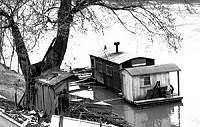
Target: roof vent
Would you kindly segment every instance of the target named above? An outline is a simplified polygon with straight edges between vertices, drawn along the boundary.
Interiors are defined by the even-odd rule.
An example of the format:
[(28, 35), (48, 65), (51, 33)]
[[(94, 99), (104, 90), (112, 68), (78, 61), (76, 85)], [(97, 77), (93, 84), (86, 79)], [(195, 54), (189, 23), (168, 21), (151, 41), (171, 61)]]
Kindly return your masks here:
[(116, 53), (120, 52), (118, 50), (118, 44), (119, 46), (120, 42), (114, 42), (114, 44), (116, 47)]

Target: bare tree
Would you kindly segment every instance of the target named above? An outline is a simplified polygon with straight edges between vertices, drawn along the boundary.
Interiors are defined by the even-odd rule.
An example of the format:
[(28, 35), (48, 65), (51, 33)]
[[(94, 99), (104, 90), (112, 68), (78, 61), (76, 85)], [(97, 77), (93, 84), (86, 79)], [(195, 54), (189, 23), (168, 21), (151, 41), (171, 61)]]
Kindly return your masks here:
[[(163, 38), (163, 42), (171, 49), (177, 51), (180, 47), (181, 38), (176, 29), (174, 23), (174, 19), (172, 18), (167, 5), (159, 1), (129, 0), (9, 0), (11, 1), (1, 0), (0, 13), (5, 25), (0, 28), (2, 29), (9, 29), (13, 39), (14, 48), (17, 54), (21, 69), (26, 81), (26, 90), (24, 100), (24, 106), (30, 109), (34, 109), (34, 77), (41, 75), (53, 69), (58, 70), (64, 58), (67, 47), (71, 29), (77, 31), (86, 32), (89, 24), (96, 31), (103, 31), (106, 26), (104, 23), (108, 20), (112, 22), (115, 21), (121, 24), (126, 29), (133, 34), (137, 34), (134, 29), (135, 24), (139, 25), (139, 28), (147, 32), (151, 41), (155, 37), (159, 37)], [(57, 34), (46, 53), (42, 61), (32, 65), (29, 58), (28, 50), (32, 49), (35, 46), (38, 39), (45, 31), (54, 31), (57, 30)]]

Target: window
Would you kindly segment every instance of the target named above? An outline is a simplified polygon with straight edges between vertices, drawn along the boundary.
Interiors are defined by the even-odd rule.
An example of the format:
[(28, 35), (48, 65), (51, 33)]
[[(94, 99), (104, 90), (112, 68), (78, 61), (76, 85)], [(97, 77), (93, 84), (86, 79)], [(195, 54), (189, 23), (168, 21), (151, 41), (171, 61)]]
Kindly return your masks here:
[(142, 58), (137, 59), (139, 58), (132, 60), (131, 63), (133, 67), (139, 66), (143, 66), (146, 65), (146, 59)]
[(102, 63), (101, 62), (97, 62), (97, 71), (102, 72)]
[(106, 65), (106, 75), (111, 76), (112, 76), (112, 67), (108, 65)]
[(143, 86), (150, 86), (151, 84), (150, 79), (150, 75), (144, 75), (140, 76), (140, 78), (142, 87)]

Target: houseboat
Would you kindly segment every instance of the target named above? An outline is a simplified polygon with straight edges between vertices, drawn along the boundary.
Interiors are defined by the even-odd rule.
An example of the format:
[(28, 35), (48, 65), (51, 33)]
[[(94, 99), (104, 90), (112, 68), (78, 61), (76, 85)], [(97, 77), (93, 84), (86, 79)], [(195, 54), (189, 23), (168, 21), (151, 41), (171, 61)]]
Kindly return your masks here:
[(92, 77), (96, 79), (97, 82), (106, 86), (115, 92), (120, 93), (118, 92), (122, 92), (122, 86), (120, 76), (120, 70), (124, 68), (129, 68), (139, 66), (145, 66), (154, 65), (154, 59), (150, 58), (142, 57), (135, 57), (134, 55), (124, 52), (122, 52), (118, 51), (118, 45), (120, 44), (119, 42), (115, 42), (114, 44), (116, 47), (116, 51), (114, 51), (114, 52), (105, 48), (105, 49), (96, 53), (92, 55), (90, 55), (91, 65), (92, 73)]
[[(122, 94), (125, 100), (137, 106), (151, 105), (154, 104), (168, 103), (181, 101), (183, 98), (180, 94), (180, 88), (179, 73), (181, 70), (177, 65), (173, 64), (164, 64), (160, 65), (142, 66), (139, 67), (125, 68), (121, 70), (122, 90)], [(170, 84), (170, 72), (176, 72), (177, 74), (177, 78), (178, 92), (179, 93), (175, 94), (174, 89), (174, 85), (176, 84)]]

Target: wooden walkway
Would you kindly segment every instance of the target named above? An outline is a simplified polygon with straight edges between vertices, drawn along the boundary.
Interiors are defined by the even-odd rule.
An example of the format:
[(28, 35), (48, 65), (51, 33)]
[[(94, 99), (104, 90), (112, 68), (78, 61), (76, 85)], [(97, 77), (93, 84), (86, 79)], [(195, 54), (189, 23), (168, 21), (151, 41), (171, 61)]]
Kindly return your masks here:
[(93, 122), (85, 120), (78, 119), (67, 117), (63, 117), (55, 115), (53, 115), (51, 119), (51, 122), (50, 127), (66, 127), (70, 126), (71, 127), (117, 127), (111, 124), (104, 124), (97, 122)]
[(104, 102), (108, 102), (120, 100), (123, 100), (125, 98), (114, 98), (110, 99), (102, 100)]
[(23, 127), (22, 124), (21, 124), (17, 122), (13, 119), (4, 114), (0, 111), (0, 127)]

